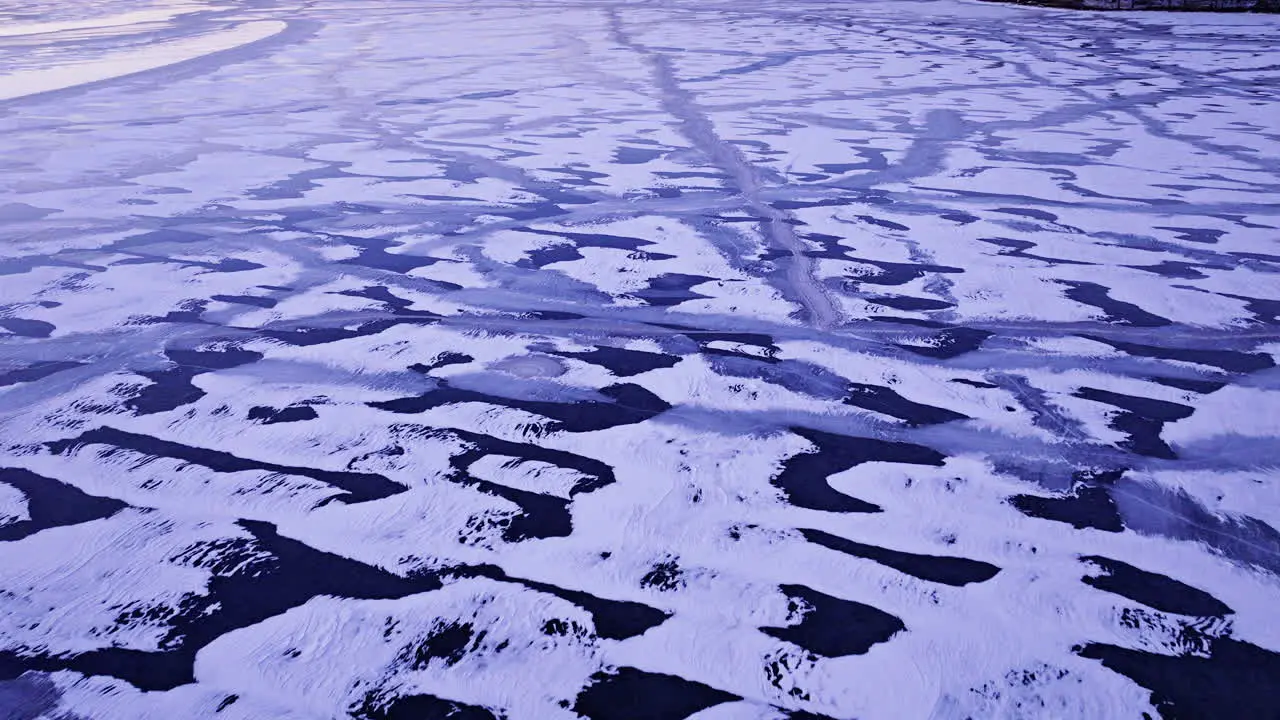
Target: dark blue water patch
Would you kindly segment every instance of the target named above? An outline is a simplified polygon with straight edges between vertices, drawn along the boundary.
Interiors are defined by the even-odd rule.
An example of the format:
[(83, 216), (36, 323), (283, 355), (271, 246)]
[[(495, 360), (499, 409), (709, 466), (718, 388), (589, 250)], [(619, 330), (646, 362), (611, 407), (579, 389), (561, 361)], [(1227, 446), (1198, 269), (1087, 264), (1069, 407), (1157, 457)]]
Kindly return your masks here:
[(1120, 561), (1100, 556), (1081, 556), (1081, 560), (1096, 566), (1104, 572), (1100, 575), (1083, 577), (1082, 582), (1100, 590), (1116, 594), (1160, 611), (1198, 617), (1221, 617), (1234, 612), (1231, 608), (1207, 592), (1164, 575), (1144, 570)]
[(441, 353), (429, 364), (424, 364), (418, 363), (408, 366), (409, 370), (426, 375), (435, 370), (452, 365), (465, 364), (475, 361), (473, 357), (464, 353), (446, 351)]
[(868, 224), (887, 229), (906, 232), (911, 230), (908, 226), (895, 222), (867, 215), (857, 215), (856, 218)]
[(387, 697), (384, 693), (377, 691), (368, 691), (360, 702), (347, 709), (349, 717), (359, 720), (498, 720), (502, 717), (483, 707), (445, 699), (432, 695), (418, 694)]
[(946, 309), (956, 306), (951, 302), (930, 298), (924, 298), (909, 296), (880, 296), (866, 299), (870, 302), (903, 311), (929, 311)]
[(229, 537), (211, 541), (200, 541), (177, 553), (170, 561), (211, 571), (206, 596), (187, 595), (177, 607), (123, 609), (115, 621), (123, 627), (145, 618), (153, 620), (168, 618), (170, 629), (159, 645), (166, 649), (153, 652), (114, 648), (57, 656), (0, 651), (0, 679), (10, 679), (28, 671), (54, 672), (68, 669), (88, 675), (104, 675), (122, 679), (145, 691), (163, 691), (194, 682), (193, 665), (198, 650), (229, 632), (262, 622), (323, 595), (357, 599), (393, 599), (441, 588), (438, 578), (425, 574), (404, 578), (365, 564), (311, 548), (301, 542), (281, 536), (270, 523), (242, 520), (237, 523), (252, 537)]
[(591, 720), (682, 720), (704, 709), (724, 703), (738, 701), (740, 697), (692, 680), (687, 680), (676, 676), (649, 672), (631, 667), (620, 667), (610, 672), (599, 672), (592, 675), (589, 684), (577, 697), (572, 709), (576, 713)]
[[(803, 233), (799, 237), (804, 240), (818, 245), (820, 249), (816, 250), (809, 249), (802, 251), (803, 256), (822, 259), (849, 260), (851, 249), (841, 243), (847, 238), (823, 233)], [(791, 253), (783, 249), (771, 249), (762, 256), (762, 260), (770, 260), (782, 257), (789, 257)]]
[(1212, 381), (1186, 378), (1153, 376), (1146, 379), (1159, 384), (1201, 394), (1208, 394), (1224, 388), (1228, 383), (1221, 381)]
[(1110, 532), (1122, 532), (1123, 526), (1119, 514), (1107, 490), (1100, 487), (1079, 487), (1066, 497), (1044, 497), (1028, 495), (1018, 495), (1011, 498), (1010, 502), (1018, 510), (1031, 517), (1067, 523), (1078, 529), (1089, 527)]
[(1035, 242), (1006, 238), (979, 238), (980, 241), (1006, 248), (998, 253), (1001, 256), (1022, 258), (1040, 261), (1052, 265), (1093, 265), (1096, 263), (1043, 256), (1027, 252), (1029, 250), (1038, 246)]
[(979, 349), (987, 339), (994, 335), (990, 331), (912, 318), (896, 317), (877, 315), (869, 319), (878, 322), (900, 324), (937, 330), (926, 337), (927, 343), (920, 345), (900, 343), (894, 346), (925, 357), (937, 359), (951, 359)]
[(1029, 208), (1002, 208), (994, 208), (992, 212), (1021, 216), (1052, 223), (1058, 223), (1058, 216), (1047, 211)]
[(857, 542), (822, 531), (811, 529), (800, 529), (800, 532), (807, 541), (847, 555), (870, 560), (908, 575), (924, 580), (958, 587), (977, 582), (984, 582), (997, 575), (1001, 568), (986, 562), (959, 557), (925, 555), (903, 552)]
[(787, 53), (765, 58), (762, 60), (744, 65), (721, 70), (714, 74), (721, 77), (725, 76), (742, 75), (773, 67), (783, 66), (792, 60), (797, 56)]
[(655, 186), (647, 189), (659, 198), (668, 199), (678, 198), (683, 196), (683, 192), (680, 188), (668, 186)]
[(1059, 182), (1059, 187), (1089, 199), (1121, 201), (1139, 203), (1152, 207), (1164, 208), (1170, 214), (1176, 214), (1182, 211), (1181, 207), (1190, 204), (1183, 200), (1166, 197), (1141, 197), (1121, 195), (1110, 195), (1092, 190), (1071, 182)]
[[(795, 255), (784, 247), (764, 247), (759, 253), (754, 256), (755, 263), (752, 266), (759, 266), (760, 263), (771, 263), (775, 260), (780, 260), (784, 258), (794, 258)], [(768, 273), (768, 268), (764, 268), (761, 273)], [(808, 252), (801, 252), (801, 255), (808, 255)]]
[(924, 263), (900, 263), (845, 256), (848, 260), (877, 268), (872, 275), (845, 275), (846, 283), (851, 286), (866, 284), (888, 286), (902, 285), (930, 274), (952, 274), (965, 272), (962, 268)]
[(1000, 387), (999, 385), (991, 383), (963, 378), (953, 378), (948, 381), (966, 385), (977, 388), (986, 389), (995, 389)]
[(338, 291), (336, 294), (367, 299), (381, 303), (385, 310), (397, 316), (420, 318), (441, 318), (439, 314), (428, 311), (410, 309), (414, 302), (397, 296), (384, 286), (368, 286), (357, 290)]
[(0, 221), (11, 222), (27, 222), (40, 220), (63, 211), (55, 209), (43, 208), (20, 202), (9, 202), (0, 204)]
[(786, 460), (779, 474), (770, 483), (783, 491), (789, 503), (798, 507), (831, 512), (881, 512), (879, 506), (849, 496), (832, 488), (827, 481), (828, 477), (864, 463), (878, 461), (937, 466), (942, 466), (946, 458), (942, 453), (927, 447), (914, 444), (832, 434), (806, 428), (792, 427), (791, 431), (817, 446), (816, 452), (798, 454)]
[(689, 331), (702, 331), (702, 329), (697, 327), (666, 322), (648, 322), (644, 324), (671, 330), (682, 332)]
[(446, 101), (444, 99), (434, 98), (411, 98), (413, 99), (388, 100), (378, 101), (376, 104), (380, 106), (417, 105), (430, 105), (439, 104)]
[(1187, 418), (1194, 412), (1194, 408), (1187, 405), (1086, 387), (1082, 387), (1072, 394), (1076, 397), (1106, 404), (1124, 411), (1110, 418), (1109, 427), (1128, 434), (1128, 439), (1119, 443), (1119, 446), (1145, 456), (1167, 459), (1176, 459), (1176, 454), (1160, 437), (1164, 423)]
[(876, 153), (878, 157), (861, 162), (849, 163), (823, 163), (814, 165), (828, 177), (832, 175), (841, 175), (860, 170), (878, 170), (882, 169), (886, 166), (885, 159), (882, 153)]
[(828, 595), (801, 585), (783, 585), (779, 587), (789, 598), (789, 609), (792, 613), (803, 612), (802, 620), (798, 624), (785, 627), (761, 627), (761, 631), (770, 636), (796, 645), (817, 656), (830, 658), (864, 654), (877, 644), (884, 643), (907, 628), (899, 618), (872, 606)]
[(1163, 427), (1162, 421), (1130, 412), (1121, 412), (1109, 420), (1109, 427), (1126, 434), (1127, 438), (1116, 445), (1142, 456), (1171, 460), (1177, 459), (1177, 454), (1160, 437)]
[(671, 617), (670, 613), (637, 602), (607, 599), (581, 591), (568, 589), (538, 581), (510, 576), (500, 568), (491, 564), (460, 569), (456, 574), (466, 577), (484, 577), (495, 580), (520, 584), (534, 590), (560, 598), (586, 611), (592, 615), (596, 636), (603, 639), (622, 640), (638, 636), (664, 622)]
[(1166, 260), (1158, 264), (1145, 266), (1129, 265), (1125, 267), (1158, 275), (1162, 277), (1180, 279), (1203, 279), (1209, 276), (1199, 270), (1200, 267), (1209, 267), (1213, 269), (1225, 269), (1227, 268), (1209, 266), (1179, 261), (1170, 261)]
[(211, 349), (197, 350), (172, 347), (164, 351), (167, 358), (177, 365), (205, 371), (228, 369), (237, 367), (259, 361), (263, 358), (263, 354), (255, 351), (238, 348)]
[(1119, 647), (1103, 643), (1090, 643), (1075, 650), (1081, 657), (1098, 660), (1107, 668), (1129, 678), (1151, 692), (1151, 701), (1164, 720), (1216, 720), (1220, 718), (1278, 718), (1280, 714), (1280, 653), (1228, 637), (1210, 639), (1208, 658), (1193, 654), (1171, 655)]
[(1213, 229), (1201, 228), (1190, 228), (1171, 226), (1154, 226), (1154, 229), (1163, 230), (1174, 232), (1179, 240), (1208, 244), (1216, 244), (1222, 236), (1226, 234), (1226, 231)]
[(483, 91), (465, 94), (458, 97), (459, 99), (468, 100), (494, 99), (512, 96), (517, 94), (518, 90), (498, 90), (494, 91)]
[(110, 517), (127, 507), (126, 503), (112, 498), (90, 495), (67, 483), (17, 468), (0, 468), (0, 483), (8, 484), (22, 492), (26, 499), (28, 519), (14, 522), (0, 526), (0, 542), (20, 540), (44, 529), (72, 525)]
[(517, 227), (515, 231), (538, 235), (557, 237), (569, 240), (579, 247), (593, 247), (617, 249), (636, 251), (645, 246), (655, 244), (651, 241), (634, 237), (603, 234), (545, 230), (528, 227)]
[(1025, 494), (1012, 496), (1009, 501), (1012, 506), (1027, 516), (1070, 524), (1077, 529), (1092, 528), (1109, 532), (1122, 532), (1125, 526), (1109, 489), (1124, 471), (1109, 471), (1102, 473), (1081, 472), (1076, 474), (1071, 491), (1060, 497), (1048, 497)]
[(526, 256), (515, 263), (515, 267), (539, 269), (547, 265), (562, 262), (568, 262), (583, 259), (583, 255), (579, 251), (578, 246), (568, 243), (554, 244), (528, 251)]
[(708, 296), (690, 291), (691, 287), (716, 279), (711, 277), (676, 273), (666, 273), (650, 278), (645, 288), (628, 294), (640, 299), (650, 306), (666, 307), (673, 306), (690, 300), (707, 298)]
[(186, 244), (199, 243), (205, 245), (212, 245), (212, 238), (205, 234), (173, 229), (159, 229), (138, 234), (116, 241), (102, 248), (99, 252), (117, 252), (142, 247), (164, 244)]
[(75, 262), (50, 256), (35, 256), (31, 257), (11, 258), (0, 259), (0, 276), (23, 274), (31, 271), (38, 267), (62, 267), (91, 272), (100, 272), (106, 270), (107, 267)]
[(222, 258), (216, 261), (202, 261), (155, 255), (137, 255), (137, 256), (111, 262), (110, 266), (156, 264), (173, 264), (185, 268), (199, 268), (212, 272), (230, 273), (261, 269), (266, 266), (238, 258)]
[(260, 296), (244, 295), (228, 295), (219, 294), (211, 296), (210, 300), (234, 304), (247, 305), (267, 309), (275, 307), (278, 302), (274, 299)]
[(980, 220), (980, 218), (971, 214), (962, 212), (949, 212), (938, 215), (940, 218), (945, 219), (958, 224), (965, 225), (971, 224)]
[(170, 311), (162, 316), (144, 316), (137, 321), (140, 324), (176, 323), (181, 324), (208, 324), (201, 317), (208, 305), (208, 300), (187, 299), (178, 304), (178, 309)]
[(44, 361), (34, 363), (24, 368), (20, 368), (0, 373), (0, 387), (4, 387), (24, 383), (38, 381), (62, 371), (83, 366), (88, 364), (74, 361)]
[(508, 398), (449, 386), (443, 383), (438, 388), (417, 396), (367, 403), (371, 407), (401, 414), (417, 414), (440, 406), (468, 402), (477, 402), (520, 410), (547, 417), (555, 421), (553, 429), (571, 432), (586, 432), (642, 422), (670, 409), (670, 405), (643, 387), (632, 384), (617, 384), (602, 389), (598, 392), (613, 402), (585, 401), (562, 403)]
[[(467, 196), (417, 193), (406, 193), (407, 196), (423, 200), (451, 203), (464, 202), (485, 202), (481, 199)], [(443, 233), (443, 235), (452, 237), (460, 234), (455, 230), (451, 230)]]
[(1227, 293), (1216, 293), (1221, 296), (1239, 300), (1245, 303), (1245, 310), (1250, 313), (1255, 321), (1265, 324), (1274, 325), (1280, 324), (1280, 300), (1257, 298)]
[(399, 273), (407, 273), (421, 267), (427, 267), (441, 261), (441, 258), (387, 252), (389, 248), (402, 246), (402, 243), (374, 238), (364, 238), (342, 235), (332, 236), (360, 249), (357, 257), (338, 261), (339, 264), (358, 266)]
[(613, 161), (618, 164), (628, 165), (639, 164), (644, 164), (663, 157), (668, 151), (664, 149), (623, 146), (616, 149), (613, 154)]
[(424, 316), (414, 317), (371, 321), (361, 324), (354, 329), (338, 327), (312, 327), (306, 326), (289, 329), (272, 329), (256, 331), (260, 335), (291, 345), (304, 347), (330, 343), (353, 338), (376, 335), (400, 324), (435, 324), (439, 318)]
[(908, 400), (889, 387), (856, 383), (849, 383), (849, 393), (843, 400), (844, 404), (891, 416), (904, 421), (913, 426), (939, 424), (959, 420), (970, 419), (966, 415), (946, 409)]
[[(1253, 565), (1280, 576), (1280, 531), (1263, 521), (1244, 515), (1230, 515), (1211, 511), (1182, 490), (1126, 478), (1118, 483), (1112, 493), (1126, 527), (1138, 532), (1208, 546), (1221, 555), (1242, 564)], [(1255, 482), (1262, 482), (1261, 475)]]
[(332, 499), (339, 502), (352, 503), (380, 499), (406, 491), (405, 487), (380, 475), (365, 473), (333, 471), (307, 467), (288, 466), (244, 458), (225, 452), (163, 440), (110, 427), (100, 427), (83, 433), (74, 438), (49, 442), (45, 444), (53, 454), (60, 455), (74, 451), (86, 445), (99, 444), (109, 447), (108, 456), (126, 449), (146, 456), (167, 458), (202, 466), (219, 473), (259, 471), (307, 477), (343, 490), (345, 494)]
[(177, 367), (161, 371), (138, 371), (137, 374), (149, 380), (150, 384), (141, 388), (134, 396), (126, 400), (124, 406), (137, 415), (145, 415), (166, 412), (196, 402), (205, 396), (205, 392), (193, 384), (192, 379), (204, 371), (187, 367)]
[(250, 409), (247, 415), (248, 420), (259, 422), (264, 425), (308, 421), (318, 418), (316, 411), (308, 405), (296, 405), (278, 409), (267, 406), (255, 406)]
[(1164, 347), (1114, 340), (1088, 334), (1080, 334), (1079, 337), (1102, 343), (1133, 356), (1179, 361), (1217, 367), (1228, 372), (1241, 373), (1250, 373), (1275, 367), (1274, 359), (1266, 353), (1250, 353), (1217, 349)]
[(1171, 422), (1189, 417), (1194, 411), (1194, 407), (1167, 401), (1124, 394), (1088, 387), (1080, 387), (1072, 396), (1110, 405), (1137, 414), (1166, 422)]
[(613, 375), (621, 377), (630, 377), (654, 370), (673, 367), (681, 361), (681, 356), (605, 346), (597, 346), (594, 350), (582, 352), (552, 352), (553, 355), (575, 359), (608, 369)]
[(56, 328), (54, 324), (43, 321), (10, 317), (0, 317), (0, 327), (5, 329), (17, 336), (32, 338), (48, 338)]
[(232, 368), (256, 362), (264, 356), (260, 353), (236, 348), (229, 348), (221, 350), (192, 350), (169, 348), (164, 353), (175, 366), (160, 371), (137, 371), (139, 375), (151, 381), (150, 385), (141, 388), (136, 395), (125, 402), (125, 406), (138, 415), (144, 415), (170, 411), (201, 399), (207, 394), (191, 381), (198, 375), (215, 370)]
[(538, 168), (544, 172), (568, 175), (573, 179), (560, 180), (562, 184), (577, 186), (604, 186), (596, 180), (610, 177), (608, 173), (592, 171), (586, 167), (579, 167), (576, 163), (567, 166), (558, 168)]
[(1146, 311), (1134, 304), (1114, 299), (1109, 296), (1109, 289), (1104, 286), (1094, 283), (1079, 281), (1057, 280), (1056, 282), (1069, 288), (1063, 293), (1071, 300), (1097, 308), (1104, 313), (1106, 321), (1138, 327), (1161, 327), (1171, 325), (1173, 321)]
[(263, 269), (265, 265), (238, 258), (223, 258), (213, 262), (201, 262), (184, 260), (183, 265), (187, 267), (201, 267), (212, 272), (232, 273)]
[[(567, 537), (572, 534), (573, 528), (570, 501), (563, 498), (533, 492), (474, 477), (464, 470), (452, 478), (455, 482), (473, 487), (482, 493), (503, 499), (517, 506), (520, 513), (506, 520), (502, 532), (502, 539), (510, 544), (528, 540)], [(464, 541), (461, 535), (459, 541)]]
[(779, 210), (786, 211), (824, 207), (841, 207), (853, 204), (855, 200), (848, 198), (838, 198), (834, 199), (827, 199), (806, 201), (796, 200), (778, 200), (770, 203), (771, 207)]
[(469, 184), (474, 183), (488, 176), (469, 161), (459, 159), (449, 159), (444, 162), (443, 174), (446, 179)]

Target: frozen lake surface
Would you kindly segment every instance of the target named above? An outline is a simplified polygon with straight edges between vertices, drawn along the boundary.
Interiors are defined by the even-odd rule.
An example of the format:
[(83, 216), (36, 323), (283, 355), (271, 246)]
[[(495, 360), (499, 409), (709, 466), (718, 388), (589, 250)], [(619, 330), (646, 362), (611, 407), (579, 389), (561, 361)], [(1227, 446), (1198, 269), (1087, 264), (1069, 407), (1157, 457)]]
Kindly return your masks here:
[(660, 719), (1275, 718), (1280, 707), (1280, 16), (1068, 13), (972, 2), (269, 0), (170, 3), (17, 1), (0, 10), (0, 710), (5, 719), (356, 718)]

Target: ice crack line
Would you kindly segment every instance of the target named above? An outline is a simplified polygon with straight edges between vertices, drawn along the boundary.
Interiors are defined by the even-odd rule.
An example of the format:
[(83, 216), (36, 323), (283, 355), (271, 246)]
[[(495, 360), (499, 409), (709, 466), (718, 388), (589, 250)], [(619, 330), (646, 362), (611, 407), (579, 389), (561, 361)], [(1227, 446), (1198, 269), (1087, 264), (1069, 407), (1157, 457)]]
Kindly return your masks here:
[(693, 146), (708, 156), (714, 164), (728, 175), (748, 208), (760, 218), (763, 233), (770, 244), (789, 253), (790, 257), (784, 259), (785, 282), (793, 297), (802, 306), (806, 321), (816, 328), (827, 329), (837, 324), (841, 317), (839, 310), (815, 274), (815, 261), (803, 254), (807, 247), (797, 235), (787, 213), (772, 206), (762, 196), (764, 190), (758, 170), (747, 160), (735, 146), (719, 137), (712, 122), (699, 107), (693, 94), (680, 85), (670, 58), (647, 48), (633, 39), (627, 31), (617, 10), (608, 8), (607, 13), (612, 40), (637, 53), (649, 63), (663, 110), (678, 120), (679, 130)]

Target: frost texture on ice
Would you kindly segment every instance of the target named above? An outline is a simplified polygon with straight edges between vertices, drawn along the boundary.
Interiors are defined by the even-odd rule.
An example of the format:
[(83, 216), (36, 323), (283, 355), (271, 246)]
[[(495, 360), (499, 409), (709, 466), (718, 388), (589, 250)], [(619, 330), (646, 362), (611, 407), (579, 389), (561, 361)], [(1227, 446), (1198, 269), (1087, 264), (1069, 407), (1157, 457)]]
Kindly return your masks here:
[(0, 709), (23, 718), (882, 718), (1262, 718), (1280, 713), (1280, 626), (1273, 621), (1280, 596), (1280, 151), (1277, 17), (1079, 14), (962, 2), (535, 2), (495, 5), (456, 1), (159, 3), (21, 1), (0, 12)]

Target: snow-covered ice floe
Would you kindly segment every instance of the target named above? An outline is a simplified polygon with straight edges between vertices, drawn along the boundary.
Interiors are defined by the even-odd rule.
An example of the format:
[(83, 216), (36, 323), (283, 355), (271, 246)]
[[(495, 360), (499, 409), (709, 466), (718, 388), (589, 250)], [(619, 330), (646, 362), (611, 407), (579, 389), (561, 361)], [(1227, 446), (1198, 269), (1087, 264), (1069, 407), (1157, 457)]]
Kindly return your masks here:
[(862, 718), (1268, 718), (1280, 712), (1280, 249), (1279, 18), (1068, 13), (966, 2), (465, 2), (459, 0), (167, 3), (21, 1), (0, 12), (0, 710), (21, 718)]

